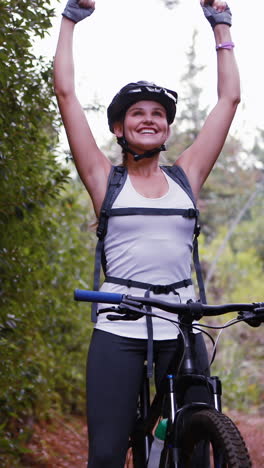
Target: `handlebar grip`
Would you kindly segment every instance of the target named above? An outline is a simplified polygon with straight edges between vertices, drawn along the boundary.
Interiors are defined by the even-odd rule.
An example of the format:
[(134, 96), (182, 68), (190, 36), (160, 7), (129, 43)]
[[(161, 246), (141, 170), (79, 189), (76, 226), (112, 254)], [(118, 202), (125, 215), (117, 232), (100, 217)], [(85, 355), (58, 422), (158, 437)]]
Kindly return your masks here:
[(123, 298), (123, 294), (114, 293), (110, 293), (98, 291), (83, 290), (79, 289), (75, 289), (74, 294), (74, 299), (78, 301), (93, 302), (105, 303), (114, 304), (119, 304), (121, 303)]

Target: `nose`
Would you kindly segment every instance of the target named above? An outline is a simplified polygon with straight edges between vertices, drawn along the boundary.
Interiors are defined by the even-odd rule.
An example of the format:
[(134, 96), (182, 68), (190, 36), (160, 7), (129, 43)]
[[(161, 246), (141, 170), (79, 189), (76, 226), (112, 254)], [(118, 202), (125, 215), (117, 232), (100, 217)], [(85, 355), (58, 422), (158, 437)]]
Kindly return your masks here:
[(143, 119), (145, 123), (152, 123), (153, 121), (153, 117), (151, 112), (146, 112), (144, 116), (144, 119)]

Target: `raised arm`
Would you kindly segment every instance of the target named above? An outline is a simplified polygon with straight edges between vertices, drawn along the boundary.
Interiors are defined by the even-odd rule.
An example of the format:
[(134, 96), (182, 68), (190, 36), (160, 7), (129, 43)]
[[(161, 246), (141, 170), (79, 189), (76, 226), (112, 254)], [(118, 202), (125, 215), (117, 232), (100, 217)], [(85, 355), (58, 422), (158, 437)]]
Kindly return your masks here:
[(79, 174), (92, 199), (97, 216), (98, 214), (105, 194), (107, 183), (107, 178), (110, 170), (111, 164), (98, 147), (93, 136), (82, 108), (75, 94), (73, 50), (73, 36), (76, 23), (90, 15), (94, 9), (94, 3), (90, 0), (69, 0), (63, 13), (59, 37), (54, 62), (54, 88), (63, 122), (67, 135), (71, 151)]
[(215, 38), (217, 58), (217, 82), (218, 100), (216, 105), (208, 116), (200, 133), (192, 145), (183, 152), (177, 162), (185, 171), (188, 177), (195, 195), (198, 197), (200, 190), (208, 176), (222, 149), (238, 105), (240, 101), (240, 87), (239, 74), (234, 55), (230, 30), (231, 22), (231, 13), (225, 2), (220, 0), (208, 2), (204, 0), (201, 3), (206, 17), (212, 26)]

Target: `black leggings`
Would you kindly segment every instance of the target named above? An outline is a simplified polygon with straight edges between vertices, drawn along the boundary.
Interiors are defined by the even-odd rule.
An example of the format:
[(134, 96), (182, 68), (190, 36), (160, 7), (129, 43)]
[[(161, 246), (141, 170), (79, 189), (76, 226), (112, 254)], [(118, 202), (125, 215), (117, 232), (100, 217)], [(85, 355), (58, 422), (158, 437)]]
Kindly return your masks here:
[[(144, 365), (147, 352), (147, 340), (128, 338), (94, 329), (87, 360), (87, 412), (89, 447), (88, 468), (124, 468), (129, 437), (135, 420), (138, 396), (142, 382)], [(157, 386), (164, 376), (175, 352), (178, 340), (165, 340), (163, 341), (154, 341), (155, 382)], [(199, 332), (196, 336), (197, 352), (197, 365), (201, 374), (209, 375), (209, 368), (207, 354), (202, 336)]]

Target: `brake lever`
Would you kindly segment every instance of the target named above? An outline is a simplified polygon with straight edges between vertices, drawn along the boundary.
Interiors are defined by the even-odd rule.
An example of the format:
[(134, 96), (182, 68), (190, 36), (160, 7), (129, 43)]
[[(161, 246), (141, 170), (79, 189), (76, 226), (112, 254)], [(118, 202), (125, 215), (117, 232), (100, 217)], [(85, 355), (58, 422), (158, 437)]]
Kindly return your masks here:
[[(240, 311), (238, 314), (238, 318), (242, 321), (246, 322), (249, 326), (256, 328), (260, 326), (264, 321), (264, 307), (258, 307), (252, 311)], [(257, 311), (257, 316), (256, 314)]]
[(113, 321), (123, 320), (124, 321), (134, 321), (139, 319), (143, 317), (145, 315), (138, 313), (127, 313), (123, 314), (121, 316), (108, 314), (106, 317), (108, 320)]
[[(120, 305), (115, 310), (115, 312), (120, 315), (107, 315), (106, 318), (111, 321), (125, 320), (126, 321), (134, 321), (139, 319), (143, 317), (145, 315), (139, 311), (139, 308), (142, 309), (142, 305), (138, 302), (134, 301), (125, 300), (120, 303)], [(135, 306), (129, 305), (132, 303), (138, 305), (138, 307), (133, 307)]]

